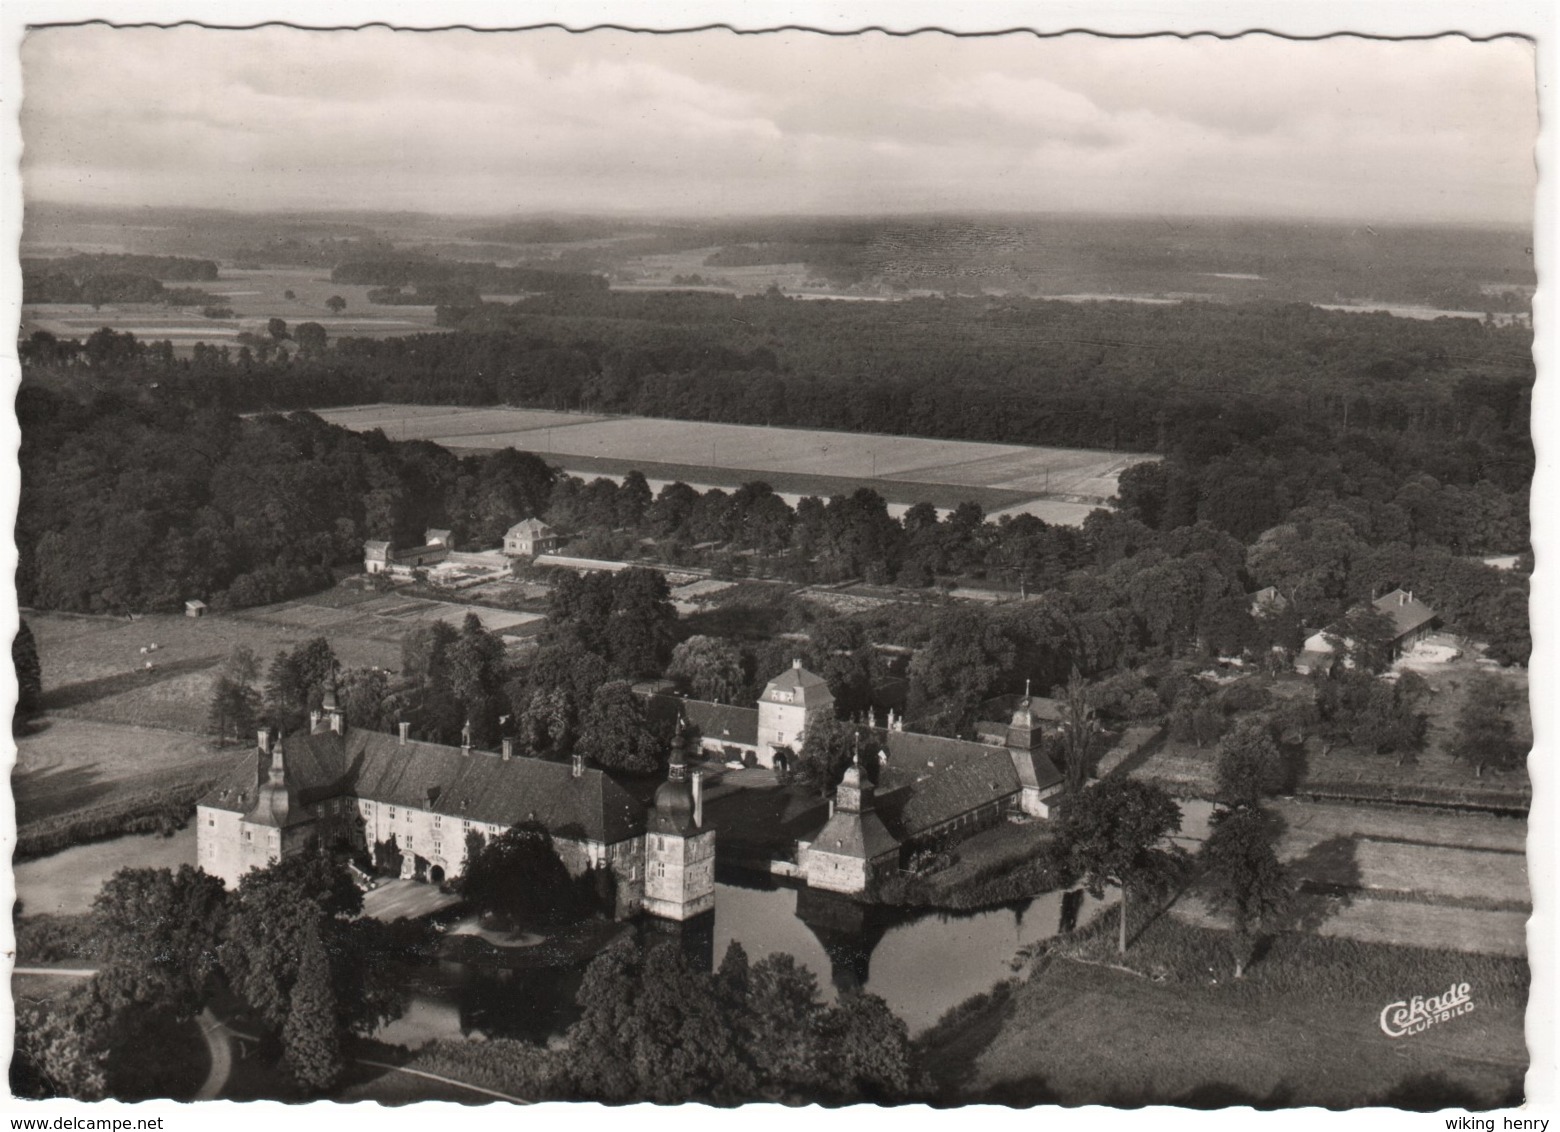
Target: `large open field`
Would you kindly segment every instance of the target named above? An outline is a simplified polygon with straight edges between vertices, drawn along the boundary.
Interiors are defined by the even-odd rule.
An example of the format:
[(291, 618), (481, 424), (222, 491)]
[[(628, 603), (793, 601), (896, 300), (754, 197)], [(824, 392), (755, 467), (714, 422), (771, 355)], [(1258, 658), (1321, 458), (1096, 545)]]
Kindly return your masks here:
[(26, 616), (37, 641), (44, 674), (43, 714), (20, 739), (12, 783), (19, 829), (73, 820), (164, 791), (188, 790), (226, 767), (236, 748), (213, 746), (206, 733), (213, 686), (220, 665), (234, 648), (246, 645), (266, 666), (277, 652), (318, 636), (326, 636), (342, 665), (400, 669), (402, 639), (409, 631), (439, 619), (458, 626), (468, 611), (476, 613), (490, 631), (521, 634), (539, 615), (384, 594), (336, 589), (313, 597), (228, 615), (212, 614), (196, 620), (174, 615), (147, 615), (134, 620), (31, 611)]
[[(158, 304), (105, 304), (97, 309), (85, 304), (39, 304), (23, 309), (22, 334), (41, 328), (62, 337), (84, 338), (103, 326), (132, 333), (142, 340), (170, 340), (176, 348), (186, 349), (199, 341), (216, 345), (232, 344), (241, 331), (265, 335), (268, 318), (280, 317), (291, 325), (309, 320), (321, 324), (330, 336), (380, 337), (436, 330), (433, 306), (379, 306), (367, 302), (368, 286), (332, 283), (329, 270), (314, 268), (273, 268), (246, 270), (223, 267), (216, 282), (187, 284), (220, 296), (220, 302), (235, 311), (232, 319), (206, 319), (197, 307), (173, 308)], [(331, 295), (340, 295), (349, 304), (340, 316), (332, 314), (324, 304)]]
[(807, 491), (807, 479), (839, 489), (870, 485), (892, 502), (918, 502), (931, 489), (956, 503), (963, 495), (978, 499), (991, 511), (1025, 509), (1030, 501), (1073, 504), (1080, 514), (1048, 512), (1051, 521), (1080, 521), (1090, 506), (1104, 504), (1115, 492), (1117, 479), (1124, 468), (1154, 457), (1089, 450), (1034, 447), (911, 437), (644, 418), (596, 416), (547, 411), (383, 404), (322, 411), (320, 415), (331, 422), (359, 430), (378, 428), (394, 439), (426, 439), (456, 449), (488, 450), (512, 446), (536, 452), (572, 471), (610, 473), (636, 468), (665, 478), (673, 467), (684, 473), (677, 478), (724, 486), (761, 475), (780, 491)]

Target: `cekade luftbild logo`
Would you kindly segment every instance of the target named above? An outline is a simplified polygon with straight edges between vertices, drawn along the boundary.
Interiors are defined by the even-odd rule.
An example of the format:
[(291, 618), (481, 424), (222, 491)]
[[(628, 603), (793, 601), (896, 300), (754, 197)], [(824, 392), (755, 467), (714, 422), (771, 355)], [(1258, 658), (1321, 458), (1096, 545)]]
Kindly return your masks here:
[(1423, 1032), (1431, 1026), (1474, 1011), (1470, 983), (1452, 985), (1443, 995), (1427, 997), (1416, 996), (1409, 1000), (1391, 1003), (1382, 1010), (1380, 1017), (1380, 1028), (1390, 1039)]

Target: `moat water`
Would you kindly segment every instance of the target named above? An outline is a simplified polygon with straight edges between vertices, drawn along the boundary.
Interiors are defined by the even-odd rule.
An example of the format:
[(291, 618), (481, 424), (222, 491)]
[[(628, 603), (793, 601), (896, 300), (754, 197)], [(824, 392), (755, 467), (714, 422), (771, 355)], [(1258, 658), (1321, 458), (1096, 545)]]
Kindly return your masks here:
[[(717, 885), (716, 912), (683, 932), (683, 942), (697, 962), (718, 965), (731, 942), (740, 942), (752, 962), (774, 952), (787, 952), (814, 974), (826, 1000), (844, 989), (862, 988), (882, 997), (914, 1034), (933, 1024), (949, 1008), (1013, 975), (1012, 961), (1020, 949), (1055, 935), (1064, 928), (1062, 893), (1048, 893), (1004, 907), (971, 914), (872, 909), (831, 894), (734, 875)], [(585, 966), (510, 971), (453, 961), (415, 972), (405, 1014), (378, 1035), (387, 1041), (414, 1047), (443, 1037), (506, 1036), (541, 1042), (561, 1034), (575, 1018), (574, 999)], [(17, 892), (27, 914), (86, 912), (105, 879), (122, 867), (172, 867), (195, 862), (193, 826), (172, 837), (137, 835), (70, 849), (14, 868)], [(1197, 840), (1206, 835), (1206, 803), (1186, 802), (1183, 835)], [(1104, 902), (1086, 898), (1076, 910), (1077, 925), (1087, 924), (1115, 899), (1110, 893)]]
[[(914, 1034), (930, 1026), (950, 1008), (1014, 975), (1013, 959), (1022, 947), (1056, 935), (1063, 927), (1063, 893), (1048, 893), (1006, 907), (970, 914), (915, 912), (866, 907), (844, 898), (801, 888), (766, 886), (718, 883), (714, 917), (682, 928), (682, 942), (696, 962), (717, 966), (732, 942), (739, 942), (753, 962), (775, 952), (788, 953), (814, 974), (826, 1001), (845, 989), (862, 988), (882, 997)], [(512, 971), (444, 961), (419, 975), (404, 1016), (379, 1032), (382, 1040), (414, 1047), (436, 1039), (480, 1035), (544, 1042), (561, 1034), (577, 1015), (573, 1001), (584, 967)], [(1072, 913), (1081, 927), (1115, 899), (1110, 893), (1103, 902), (1086, 897)]]

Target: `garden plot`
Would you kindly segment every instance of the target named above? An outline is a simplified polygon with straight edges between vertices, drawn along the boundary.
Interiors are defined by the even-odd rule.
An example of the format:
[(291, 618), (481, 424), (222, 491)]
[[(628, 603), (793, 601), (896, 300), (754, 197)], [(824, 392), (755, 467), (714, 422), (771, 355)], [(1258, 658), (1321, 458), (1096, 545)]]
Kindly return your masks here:
[(359, 608), (379, 619), (394, 621), (410, 627), (441, 621), (459, 628), (468, 614), (475, 614), (488, 632), (502, 633), (545, 619), (542, 614), (419, 599), (411, 599), (389, 596), (376, 601), (365, 603)]
[(1524, 857), (1517, 854), (1361, 839), (1355, 853), (1362, 888), (1418, 894), (1428, 897), (1499, 902), (1525, 907), (1531, 899)]

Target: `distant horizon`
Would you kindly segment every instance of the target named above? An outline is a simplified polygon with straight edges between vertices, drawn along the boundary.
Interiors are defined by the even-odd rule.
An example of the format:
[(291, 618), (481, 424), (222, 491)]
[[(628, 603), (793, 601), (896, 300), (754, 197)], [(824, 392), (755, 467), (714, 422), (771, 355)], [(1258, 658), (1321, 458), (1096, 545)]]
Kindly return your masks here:
[(1126, 212), (1088, 209), (934, 208), (911, 210), (841, 212), (761, 211), (714, 213), (639, 212), (623, 208), (572, 209), (548, 208), (487, 212), (464, 210), (446, 212), (423, 209), (352, 206), (313, 208), (281, 206), (223, 207), (189, 204), (149, 203), (113, 204), (53, 199), (29, 199), (24, 202), (23, 240), (27, 238), (24, 212), (35, 207), (98, 213), (161, 212), (343, 222), (350, 218), (382, 220), (410, 217), (447, 221), (518, 222), (533, 220), (600, 220), (661, 225), (699, 225), (774, 221), (903, 222), (949, 219), (1022, 220), (1053, 219), (1143, 222), (1165, 221), (1331, 227), (1452, 228), (1531, 233), (1535, 222), (1500, 219), (1485, 220), (1348, 215), (1324, 216), (1266, 213)]

